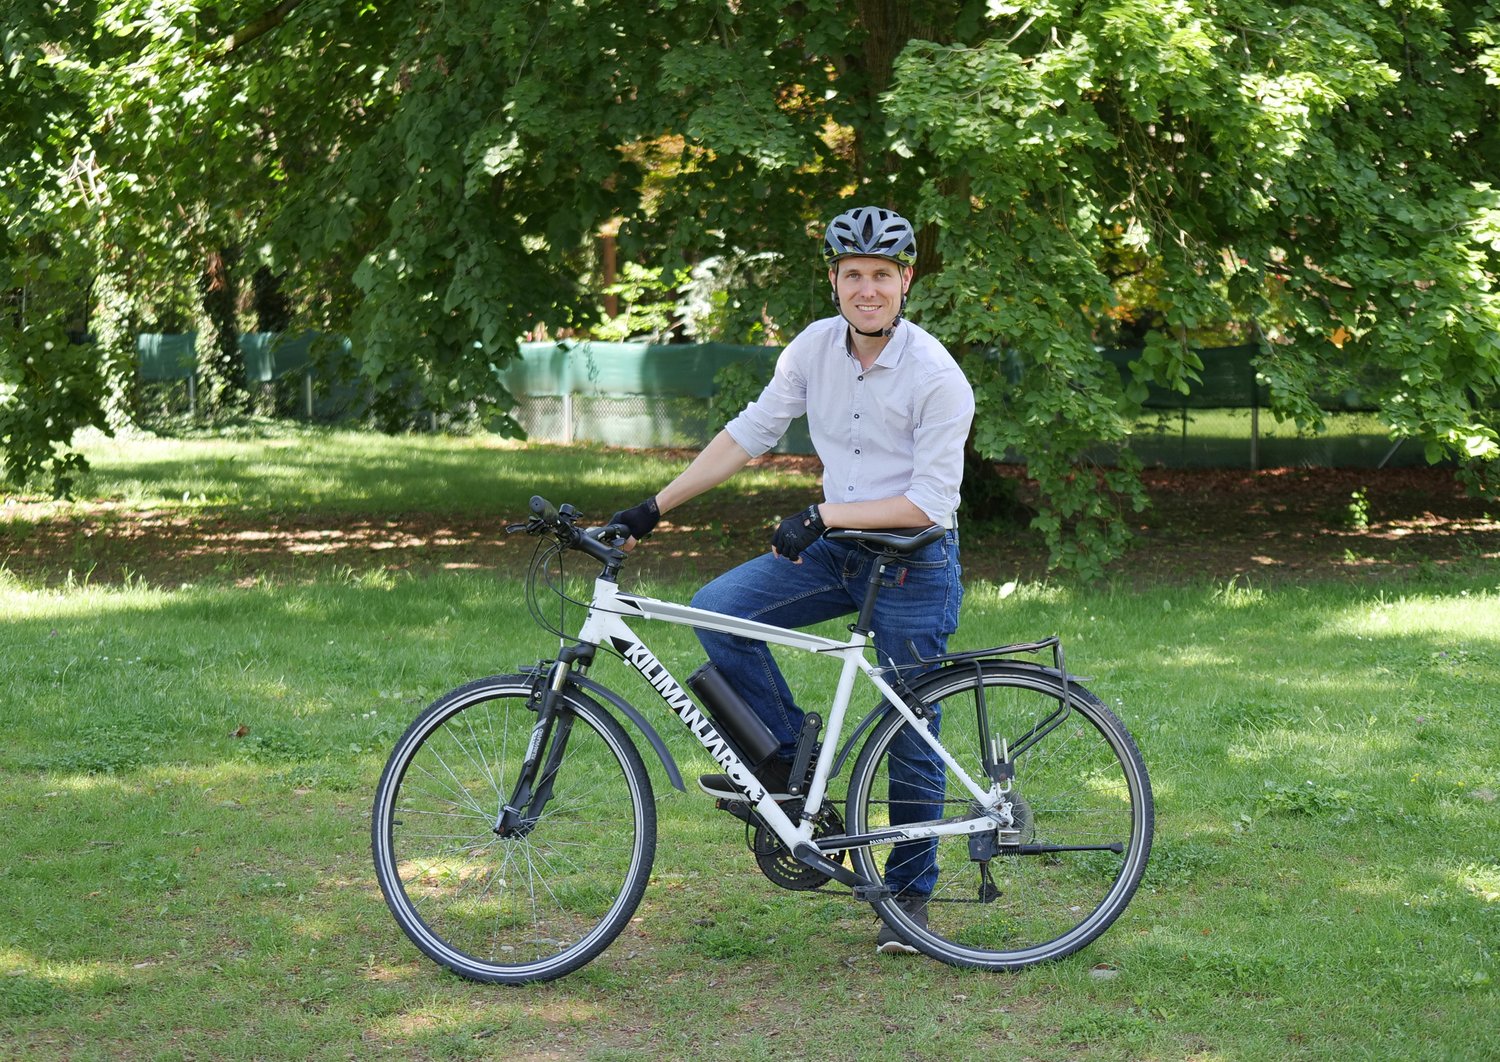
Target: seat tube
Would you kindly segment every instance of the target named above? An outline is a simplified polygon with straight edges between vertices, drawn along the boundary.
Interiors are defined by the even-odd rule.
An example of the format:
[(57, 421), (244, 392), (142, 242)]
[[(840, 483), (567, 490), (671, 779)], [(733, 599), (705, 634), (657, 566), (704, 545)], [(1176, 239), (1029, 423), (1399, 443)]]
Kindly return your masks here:
[(845, 650), (843, 665), (830, 710), (823, 743), (804, 804), (804, 815), (816, 815), (826, 791), (828, 772), (836, 755), (844, 721), (851, 698), (856, 675), (862, 670), (863, 653), (870, 636), (857, 630), (850, 639), (849, 647)]

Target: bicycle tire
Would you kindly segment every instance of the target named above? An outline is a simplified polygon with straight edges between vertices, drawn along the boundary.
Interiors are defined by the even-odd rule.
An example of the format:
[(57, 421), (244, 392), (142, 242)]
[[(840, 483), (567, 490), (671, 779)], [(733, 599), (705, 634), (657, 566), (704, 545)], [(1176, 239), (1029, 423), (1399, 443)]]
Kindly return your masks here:
[(532, 830), (503, 839), (493, 829), (530, 741), (537, 716), (531, 675), (504, 675), (474, 681), (439, 698), (415, 719), (393, 749), (376, 791), (372, 814), (372, 850), (377, 878), (390, 911), (406, 936), (429, 958), (469, 980), (510, 984), (551, 980), (573, 972), (603, 952), (628, 923), (648, 882), (656, 845), (656, 813), (650, 780), (638, 751), (617, 721), (599, 704), (572, 687), (559, 694), (558, 719), (573, 719), (550, 799)]
[[(1013, 757), (1014, 777), (1009, 798), (1020, 835), (990, 851), (984, 864), (975, 860), (985, 842), (960, 835), (936, 840), (937, 877), (925, 904), (926, 926), (899, 902), (923, 896), (920, 877), (907, 894), (874, 903), (878, 913), (902, 938), (926, 954), (953, 965), (1009, 971), (1070, 955), (1098, 938), (1121, 915), (1139, 885), (1149, 855), (1154, 824), (1154, 805), (1147, 771), (1132, 737), (1108, 708), (1084, 688), (1071, 681), (1066, 685), (1070, 711), (1055, 727)], [(980, 690), (992, 733), (1013, 746), (1062, 705), (1063, 685), (1055, 671), (1022, 662), (948, 666), (912, 682), (915, 693), (929, 706), (941, 702), (939, 734), (945, 747), (980, 786), (988, 785), (980, 759), (978, 712)], [(851, 773), (845, 818), (851, 835), (882, 827), (890, 823), (889, 764), (908, 760), (906, 742), (918, 741), (905, 718), (893, 711), (871, 731)], [(922, 866), (921, 843), (907, 842), (881, 851), (866, 847), (852, 850), (858, 872), (881, 880), (908, 860)], [(938, 763), (946, 787), (923, 813), (899, 821), (961, 815), (973, 805), (967, 791), (960, 791), (949, 769)], [(1119, 844), (1122, 850), (1057, 851), (1054, 846)], [(1022, 855), (1024, 844), (1044, 850)]]

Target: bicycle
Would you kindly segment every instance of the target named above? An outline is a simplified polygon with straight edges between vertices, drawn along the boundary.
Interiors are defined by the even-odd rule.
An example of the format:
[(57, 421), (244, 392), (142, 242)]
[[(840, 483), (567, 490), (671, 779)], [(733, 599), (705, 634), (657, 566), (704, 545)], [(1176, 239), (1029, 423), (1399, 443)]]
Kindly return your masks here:
[[(1108, 708), (1067, 673), (1058, 638), (921, 659), (916, 675), (869, 663), (870, 620), (886, 566), (943, 534), (942, 527), (896, 531), (830, 531), (877, 553), (862, 606), (845, 642), (620, 591), (624, 527), (584, 528), (577, 510), (533, 497), (528, 521), (506, 528), (543, 537), (527, 574), (527, 601), (535, 620), (562, 639), (557, 656), (515, 673), (479, 679), (440, 697), (415, 718), (393, 749), (375, 793), (371, 846), (380, 887), (400, 929), (432, 960), (468, 979), (513, 984), (550, 980), (573, 972), (603, 952), (630, 920), (646, 888), (656, 849), (656, 807), (647, 768), (621, 717), (644, 735), (675, 789), (685, 786), (662, 737), (631, 703), (588, 675), (601, 649), (639, 672), (743, 793), (745, 800), (717, 802), (744, 822), (758, 865), (775, 884), (800, 891), (841, 883), (921, 952), (954, 965), (1008, 971), (1073, 954), (1105, 931), (1130, 903), (1150, 852), (1155, 810), (1146, 769), (1132, 737)], [(843, 660), (826, 721), (809, 711), (782, 801), (751, 770), (754, 735), (698, 684), (702, 708), (629, 626), (626, 619), (703, 627)], [(884, 784), (893, 746), (907, 727), (935, 752), (945, 770), (942, 789), (926, 796), (941, 818), (899, 822)], [(541, 614), (538, 581), (551, 585), (550, 564), (572, 550), (602, 564), (575, 638)], [(936, 840), (939, 876), (921, 925), (882, 878), (899, 854), (930, 838)], [(860, 675), (880, 693), (882, 702), (843, 738), (845, 719)], [(864, 737), (849, 774), (842, 817), (828, 790)], [(1052, 666), (1015, 658), (1051, 650)]]

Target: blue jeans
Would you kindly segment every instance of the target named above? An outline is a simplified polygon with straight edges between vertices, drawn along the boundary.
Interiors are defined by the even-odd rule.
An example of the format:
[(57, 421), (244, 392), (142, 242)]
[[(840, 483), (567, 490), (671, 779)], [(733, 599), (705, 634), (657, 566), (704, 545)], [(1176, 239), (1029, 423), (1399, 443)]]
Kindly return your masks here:
[[(704, 585), (693, 598), (693, 606), (788, 628), (802, 627), (859, 611), (874, 555), (854, 544), (820, 539), (802, 553), (800, 565), (766, 552)], [(949, 530), (945, 538), (888, 564), (873, 616), (874, 642), (880, 664), (901, 666), (914, 663), (909, 641), (923, 658), (942, 654), (957, 624), (962, 592), (957, 530)], [(803, 716), (766, 643), (744, 638), (699, 629), (698, 635), (709, 657), (779, 739), (783, 758), (793, 757)], [(892, 824), (941, 818), (944, 765), (907, 727), (891, 746), (887, 757)], [(895, 845), (887, 859), (886, 883), (899, 893), (928, 896), (936, 882), (935, 840)], [(940, 707), (933, 705), (932, 729), (939, 727)], [(908, 681), (921, 671), (915, 668), (900, 672)]]

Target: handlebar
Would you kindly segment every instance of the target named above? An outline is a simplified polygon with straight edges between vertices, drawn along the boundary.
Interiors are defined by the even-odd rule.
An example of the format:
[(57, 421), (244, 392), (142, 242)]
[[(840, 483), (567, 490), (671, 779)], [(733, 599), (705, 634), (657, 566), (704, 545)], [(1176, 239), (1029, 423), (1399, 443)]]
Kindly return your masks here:
[[(529, 508), (534, 515), (549, 525), (556, 525), (559, 519), (559, 512), (550, 502), (539, 496), (533, 496), (530, 501)], [(564, 507), (571, 510), (571, 506)]]
[(541, 496), (533, 496), (528, 506), (533, 516), (523, 524), (507, 525), (507, 532), (523, 531), (529, 534), (553, 533), (566, 548), (579, 550), (596, 559), (610, 568), (616, 569), (626, 560), (626, 554), (605, 540), (625, 542), (629, 535), (628, 529), (619, 524), (609, 524), (593, 528), (579, 528), (575, 522), (583, 515), (568, 503), (556, 508)]

